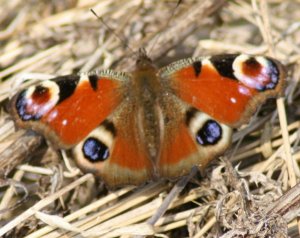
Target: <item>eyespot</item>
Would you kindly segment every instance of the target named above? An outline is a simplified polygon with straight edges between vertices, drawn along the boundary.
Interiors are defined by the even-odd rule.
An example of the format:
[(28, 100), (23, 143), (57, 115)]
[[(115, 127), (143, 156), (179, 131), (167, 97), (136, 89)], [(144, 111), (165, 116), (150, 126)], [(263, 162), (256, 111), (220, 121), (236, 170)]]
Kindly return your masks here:
[(93, 162), (105, 161), (109, 156), (109, 148), (103, 143), (97, 139), (92, 137), (88, 137), (83, 144), (82, 149), (82, 151), (86, 159), (87, 158), (90, 162), (95, 163)]
[(78, 165), (81, 168), (85, 171), (100, 174), (103, 167), (110, 158), (111, 152), (113, 146), (114, 138), (117, 132), (115, 128), (113, 123), (107, 120), (105, 120), (100, 126), (95, 129), (82, 141), (74, 147), (72, 151)]
[(238, 80), (248, 87), (253, 88), (259, 91), (264, 91), (270, 89), (275, 89), (280, 79), (279, 74), (279, 70), (276, 65), (271, 59), (260, 56), (251, 56), (242, 54), (242, 55), (237, 56), (232, 65), (234, 72), (234, 74)]
[(222, 129), (221, 127), (216, 121), (212, 120), (207, 120), (198, 131), (196, 134), (196, 141), (201, 145), (213, 145), (217, 143), (222, 137)]
[(54, 82), (49, 80), (45, 81), (38, 85), (29, 87), (28, 89), (21, 92), (16, 96), (15, 104), (15, 108), (20, 118), (24, 121), (33, 120), (37, 120), (39, 119), (56, 105), (59, 99), (59, 86)]
[(232, 129), (229, 127), (216, 121), (206, 114), (201, 112), (194, 108), (192, 108), (186, 112), (186, 123), (189, 128), (192, 135), (195, 139), (195, 142), (200, 146), (215, 148), (212, 146), (222, 146), (230, 142), (231, 134)]

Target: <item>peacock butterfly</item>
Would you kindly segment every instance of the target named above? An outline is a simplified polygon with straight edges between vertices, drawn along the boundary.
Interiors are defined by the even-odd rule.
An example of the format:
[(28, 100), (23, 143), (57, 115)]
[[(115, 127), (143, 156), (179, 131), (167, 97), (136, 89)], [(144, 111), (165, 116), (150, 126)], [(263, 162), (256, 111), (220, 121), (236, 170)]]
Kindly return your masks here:
[(22, 128), (34, 130), (43, 135), (57, 148), (70, 149), (73, 153), (79, 167), (102, 177), (109, 186), (115, 186), (127, 184), (140, 184), (146, 181), (163, 177), (174, 178), (187, 174), (193, 165), (198, 165), (201, 170), (214, 158), (224, 152), (231, 142), (232, 128), (236, 128), (247, 122), (258, 106), (268, 98), (280, 96), (283, 92), (285, 81), (285, 69), (278, 61), (268, 57), (239, 54), (218, 55), (206, 57), (183, 59), (158, 70), (142, 49), (136, 62), (136, 69), (130, 73), (124, 73), (106, 70), (91, 74), (61, 76), (27, 88), (15, 95), (11, 101), (11, 113), (17, 125)]

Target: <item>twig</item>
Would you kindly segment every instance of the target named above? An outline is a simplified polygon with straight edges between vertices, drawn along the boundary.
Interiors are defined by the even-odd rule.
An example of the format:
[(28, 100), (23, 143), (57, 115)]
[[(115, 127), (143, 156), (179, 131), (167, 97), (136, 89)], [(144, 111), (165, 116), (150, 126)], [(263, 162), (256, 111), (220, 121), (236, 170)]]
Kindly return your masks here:
[(300, 210), (300, 183), (298, 183), (268, 207), (266, 209), (266, 213), (267, 215), (278, 214), (284, 217), (284, 219), (288, 222), (289, 222), (299, 216)]
[(0, 154), (0, 175), (3, 177), (11, 171), (18, 165), (22, 163), (24, 161), (28, 159), (28, 158), (32, 153), (34, 151), (42, 144), (43, 140), (41, 136), (31, 132), (26, 132), (28, 133), (25, 133), (7, 148)]
[(93, 174), (86, 174), (77, 180), (62, 189), (51, 195), (40, 201), (33, 206), (28, 209), (20, 215), (15, 218), (1, 228), (0, 229), (0, 237), (1, 237), (19, 224), (35, 214), (36, 211), (38, 211), (46, 206), (50, 204), (61, 196), (80, 185), (88, 180), (93, 178)]
[[(198, 170), (198, 168), (197, 167), (193, 167), (189, 175), (184, 177), (177, 182), (176, 184), (165, 199), (164, 200), (160, 207), (159, 207), (157, 211), (152, 217), (147, 220), (147, 224), (154, 226), (157, 221), (164, 215), (171, 203), (179, 194), (184, 188), (189, 181), (195, 176)], [(141, 238), (144, 236), (135, 236), (135, 238)]]

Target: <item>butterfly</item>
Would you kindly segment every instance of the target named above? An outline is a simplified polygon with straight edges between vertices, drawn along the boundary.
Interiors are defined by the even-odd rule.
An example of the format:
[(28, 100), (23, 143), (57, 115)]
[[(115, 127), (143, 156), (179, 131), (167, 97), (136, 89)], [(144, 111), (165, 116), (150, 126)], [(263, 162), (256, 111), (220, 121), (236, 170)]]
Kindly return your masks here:
[(17, 127), (33, 130), (43, 135), (55, 148), (71, 150), (79, 167), (85, 171), (98, 175), (111, 187), (129, 184), (141, 184), (147, 181), (162, 178), (173, 179), (187, 174), (194, 165), (203, 170), (211, 160), (224, 152), (231, 142), (232, 130), (247, 122), (258, 106), (268, 98), (282, 96), (285, 83), (285, 70), (283, 65), (276, 60), (268, 57), (242, 54), (229, 54), (183, 59), (162, 68), (158, 69), (144, 51), (140, 50), (135, 69), (130, 73), (107, 70), (100, 71), (95, 74), (67, 75), (44, 81), (20, 91), (11, 100), (11, 113)]

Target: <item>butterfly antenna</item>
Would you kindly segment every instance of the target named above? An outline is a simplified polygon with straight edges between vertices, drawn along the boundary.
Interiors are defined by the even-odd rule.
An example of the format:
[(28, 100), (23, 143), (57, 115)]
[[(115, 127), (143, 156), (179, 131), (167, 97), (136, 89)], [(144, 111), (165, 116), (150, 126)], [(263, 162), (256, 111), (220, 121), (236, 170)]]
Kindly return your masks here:
[[(183, 1), (184, 0), (178, 0), (178, 1), (173, 11), (172, 12), (172, 13), (165, 26), (166, 27), (168, 27), (175, 14), (175, 12), (176, 10)], [(159, 34), (156, 38), (151, 47), (149, 53), (150, 54), (154, 48), (158, 41), (162, 35), (163, 34)]]
[(137, 53), (126, 43), (124, 42), (126, 42), (124, 38), (120, 37), (121, 36), (117, 34), (114, 29), (113, 29), (104, 21), (102, 17), (98, 16), (96, 12), (92, 9), (90, 9), (90, 10), (103, 25), (118, 39), (119, 39), (120, 42), (126, 47), (134, 54), (137, 55)]

